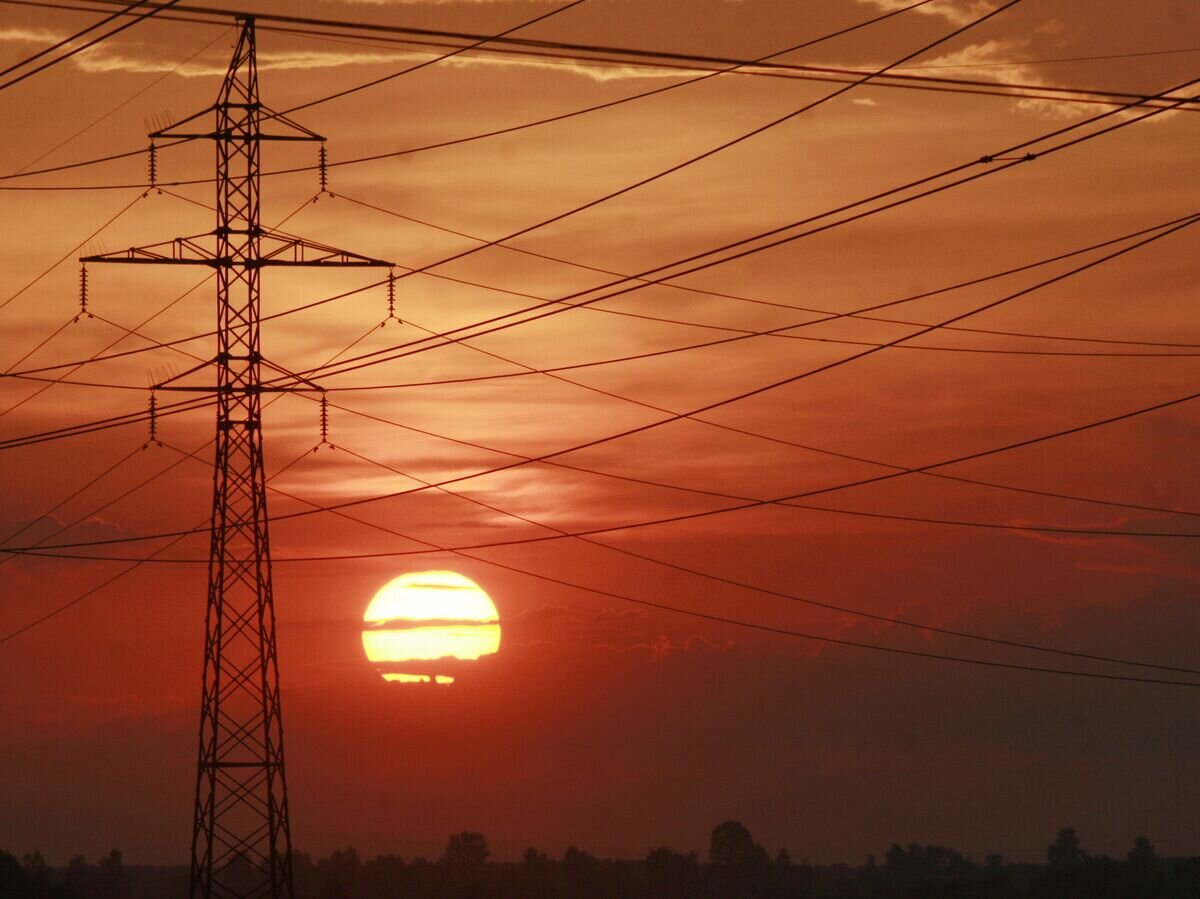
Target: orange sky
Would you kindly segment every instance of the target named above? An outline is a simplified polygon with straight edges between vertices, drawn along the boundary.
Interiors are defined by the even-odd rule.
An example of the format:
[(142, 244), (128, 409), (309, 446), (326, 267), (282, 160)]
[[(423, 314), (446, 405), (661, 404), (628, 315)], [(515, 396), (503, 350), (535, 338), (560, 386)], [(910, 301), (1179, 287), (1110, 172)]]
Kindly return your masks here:
[[(1076, 825), (1088, 849), (1121, 853), (1142, 832), (1165, 854), (1195, 854), (1195, 690), (992, 670), (779, 636), (640, 607), (569, 584), (780, 628), (952, 655), (1146, 676), (1164, 676), (932, 635), (728, 586), (570, 539), (478, 551), (306, 562), (288, 558), (414, 551), (422, 544), (323, 513), (272, 527), (294, 840), (300, 849), (436, 855), (450, 830), (481, 829), (500, 858), (576, 843), (598, 853), (638, 857), (655, 844), (702, 849), (714, 824), (736, 816), (768, 847), (815, 860), (855, 860), (911, 839), (1037, 858), (1057, 826)], [(765, 500), (844, 483), (886, 470), (794, 444), (909, 468), (970, 454), (1174, 399), (1194, 391), (1200, 335), (1193, 317), (1196, 233), (1187, 229), (959, 323), (963, 328), (1109, 340), (1095, 343), (947, 330), (699, 415), (743, 433), (686, 420), (449, 487), (347, 509), (349, 515), (440, 546), (465, 546), (665, 518), (734, 504), (711, 492)], [(1112, 536), (963, 527), (770, 506), (595, 537), (596, 541), (772, 590), (942, 627), (1169, 665), (1195, 666), (1196, 541), (1132, 536), (1127, 532), (1197, 532), (1195, 517), (1061, 500), (914, 475), (800, 501), (829, 508), (935, 519), (1112, 531)], [(1167, 113), (964, 186), (674, 282), (709, 294), (660, 286), (321, 382), (328, 387), (435, 382), (625, 357), (802, 323), (1013, 268), (1196, 213), (1194, 151), (1200, 116)], [(397, 323), (370, 332), (350, 353), (370, 352), (560, 297), (644, 270), (832, 209), (1080, 121), (1105, 107), (864, 86), (710, 158), (511, 242), (540, 256), (494, 248), (397, 284)], [(203, 617), (203, 564), (148, 564), (0, 648), (0, 848), (64, 858), (121, 847), (132, 861), (181, 861), (187, 853)], [(332, 196), (303, 205), (317, 190), (314, 172), (267, 178), (263, 221), (310, 238), (417, 268), (475, 245), (459, 233), (494, 240), (660, 172), (824, 96), (837, 84), (726, 74), (617, 107), (501, 136), (330, 170)], [(547, 375), (331, 394), (331, 442), (273, 481), (272, 514), (402, 490), (569, 448), (781, 381), (916, 329), (846, 317), (788, 333)], [(142, 147), (153, 116), (185, 117), (214, 99), (233, 32), (153, 21), (1, 93), (0, 173), (56, 165)], [(78, 245), (131, 202), (88, 251), (147, 244), (212, 228), (210, 184), (138, 198), (142, 189), (1, 192), (1, 368), (17, 372), (145, 345), (98, 318), (80, 320), (22, 359), (77, 312)], [(673, 70), (476, 55), (447, 61), (294, 116), (327, 137), (333, 162), (455, 139), (579, 109), (695, 76)], [(1194, 77), (1197, 52), (1080, 60), (1192, 47), (1199, 20), (1192, 3), (1028, 0), (912, 62), (921, 73), (1154, 94)], [(901, 6), (891, 0), (589, 0), (520, 36), (741, 58), (762, 56)], [(1138, 505), (1200, 511), (1190, 460), (1198, 409), (1187, 404), (945, 469), (960, 477)], [(362, 656), (359, 621), (373, 593), (394, 575), (424, 568), (458, 569), (485, 587), (501, 612), (503, 649), (450, 689), (387, 686)], [(209, 512), (211, 409), (161, 420), (161, 440), (8, 543), (83, 541), (194, 528)], [(138, 389), (56, 385), (8, 411), (44, 384), (0, 379), (0, 440), (146, 408), (146, 385), (196, 360), (158, 349), (85, 367), (71, 378)], [(2, 452), (0, 536), (9, 536), (146, 442), (145, 424)], [(258, 36), (263, 101), (286, 109), (429, 58), (398, 46), (263, 33)], [(211, 330), (214, 292), (197, 268), (92, 266), (91, 311), (130, 329), (195, 287), (142, 330), (160, 342)], [(263, 352), (291, 371), (323, 364), (386, 316), (385, 290), (379, 287), (264, 325)], [(868, 69), (893, 62), (981, 13), (986, 3), (941, 0), (783, 60)], [(286, 4), (294, 14), (496, 34), (553, 6), (501, 0), (331, 2)], [(0, 562), (0, 637), (120, 571), (116, 562), (20, 558)], [(934, 323), (1009, 295), (1099, 253), (878, 312), (898, 321)], [(0, 68), (93, 21), (86, 14), (0, 8)], [(319, 441), (316, 404), (286, 396), (265, 412), (269, 472), (291, 463)], [(277, 312), (377, 281), (377, 272), (266, 272), (263, 311)], [(73, 187), (143, 183), (142, 156), (1, 185)], [(211, 177), (211, 147), (194, 145), (158, 154), (163, 181)], [(312, 164), (313, 146), (266, 145), (266, 169)], [(163, 552), (166, 558), (204, 559), (203, 534)], [(565, 466), (707, 491), (710, 496), (614, 479)], [(97, 513), (92, 511), (169, 466), (166, 474)], [(162, 542), (107, 549), (133, 558)]]

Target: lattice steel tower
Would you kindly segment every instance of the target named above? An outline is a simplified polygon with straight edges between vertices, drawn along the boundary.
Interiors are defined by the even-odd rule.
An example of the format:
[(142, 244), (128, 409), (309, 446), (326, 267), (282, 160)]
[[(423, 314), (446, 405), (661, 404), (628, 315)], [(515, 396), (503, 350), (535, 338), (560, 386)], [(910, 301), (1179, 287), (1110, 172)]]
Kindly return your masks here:
[[(215, 466), (198, 765), (191, 863), (192, 899), (275, 899), (292, 896), (291, 844), (264, 475), (261, 394), (315, 388), (313, 384), (264, 359), (260, 350), (260, 273), (263, 266), (391, 266), (387, 263), (263, 229), (260, 222), (260, 146), (263, 141), (324, 141), (322, 137), (259, 104), (254, 19), (239, 16), (239, 38), (215, 105), (149, 136), (155, 138), (211, 139), (216, 145), (217, 218), (215, 231), (124, 251), (85, 257), (80, 261), (206, 265), (214, 269), (217, 286), (217, 353), (212, 360), (155, 386), (156, 390), (215, 391), (217, 406)], [(216, 386), (185, 386), (180, 379), (209, 366), (216, 367)], [(213, 131), (186, 129), (211, 114), (216, 117)], [(261, 380), (264, 367), (273, 372), (270, 384)], [(325, 173), (322, 148), (322, 188)]]

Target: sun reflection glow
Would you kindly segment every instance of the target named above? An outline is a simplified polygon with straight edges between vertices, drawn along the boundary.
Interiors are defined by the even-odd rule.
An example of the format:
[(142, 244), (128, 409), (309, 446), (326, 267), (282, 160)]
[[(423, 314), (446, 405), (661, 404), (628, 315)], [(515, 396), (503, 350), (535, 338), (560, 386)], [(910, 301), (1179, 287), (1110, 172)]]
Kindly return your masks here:
[(377, 592), (365, 612), (362, 638), (365, 654), (387, 682), (449, 684), (456, 679), (448, 672), (460, 663), (473, 661), (499, 650), (501, 633), (496, 607), (486, 593), (469, 578), (451, 571), (410, 572), (392, 580)]
[[(392, 673), (384, 673), (383, 677), (385, 681), (403, 683), (431, 683), (431, 677), (426, 675), (419, 675)], [(442, 675), (437, 675), (432, 678), (433, 682), (437, 684), (449, 684), (454, 682), (454, 678)]]

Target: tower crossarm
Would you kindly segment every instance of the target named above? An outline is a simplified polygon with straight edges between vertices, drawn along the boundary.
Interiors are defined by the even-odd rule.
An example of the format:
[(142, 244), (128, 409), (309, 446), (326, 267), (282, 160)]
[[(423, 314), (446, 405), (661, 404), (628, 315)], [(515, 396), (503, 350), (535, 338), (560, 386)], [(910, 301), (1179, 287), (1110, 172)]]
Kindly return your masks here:
[(395, 263), (351, 252), (346, 250), (297, 237), (286, 237), (267, 233), (261, 238), (259, 264), (265, 266), (335, 266), (393, 268)]
[[(324, 142), (326, 138), (289, 118), (283, 114), (272, 110), (261, 103), (251, 102), (223, 103), (225, 109), (236, 108), (255, 115), (261, 128), (262, 123), (272, 122), (290, 129), (289, 133), (259, 133), (253, 140), (258, 141), (297, 141)], [(147, 135), (152, 139), (194, 140), (199, 139), (237, 141), (247, 140), (246, 136), (235, 129), (217, 129), (210, 131), (198, 131), (184, 130), (182, 126), (202, 120), (205, 116), (218, 112), (218, 106), (213, 105), (182, 120), (164, 128), (153, 131)]]
[(260, 230), (258, 234), (258, 252), (252, 257), (219, 253), (218, 248), (223, 245), (228, 247), (231, 233), (212, 232), (184, 237), (154, 244), (80, 257), (82, 263), (190, 264), (214, 267), (310, 266), (335, 266), (393, 268), (396, 263), (363, 255), (303, 238)]

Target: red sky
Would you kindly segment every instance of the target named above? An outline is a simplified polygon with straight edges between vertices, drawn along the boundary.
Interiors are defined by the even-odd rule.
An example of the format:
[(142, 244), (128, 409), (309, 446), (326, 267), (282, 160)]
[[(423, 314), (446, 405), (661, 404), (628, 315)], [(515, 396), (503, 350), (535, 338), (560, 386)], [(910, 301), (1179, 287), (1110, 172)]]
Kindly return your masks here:
[[(974, 454), (1193, 393), (1200, 336), (1195, 320), (1196, 234), (1189, 228), (958, 323), (978, 331), (941, 331), (696, 416), (685, 420), (500, 473), (345, 510), (410, 540), (326, 513), (275, 524), (273, 533), (294, 843), (304, 850), (437, 855), (450, 830), (481, 829), (502, 859), (533, 845), (634, 857), (659, 844), (702, 850), (715, 823), (739, 817), (768, 848), (819, 861), (857, 860), (908, 839), (1037, 859), (1058, 826), (1075, 825), (1089, 850), (1121, 853), (1142, 832), (1165, 854), (1196, 854), (1196, 689), (1054, 676), (901, 656), (753, 630), (631, 604), (613, 594), (788, 630), (947, 655), (1145, 677), (1187, 676), (998, 647), (826, 610), (687, 574), (571, 538), (491, 549), (303, 562), (289, 558), (418, 551), (609, 527), (734, 505), (714, 493), (766, 500), (846, 483), (888, 470), (817, 449), (907, 468)], [(800, 500), (826, 510), (769, 506), (614, 533), (591, 539), (721, 577), (878, 615), (1100, 655), (1196, 668), (1196, 540), (1138, 535), (1195, 532), (1200, 500), (1190, 468), (1198, 409), (1185, 404), (940, 470), (967, 479), (1181, 511), (1175, 514), (1038, 496), (916, 474)], [(329, 378), (324, 386), (412, 385), (614, 359), (810, 322), (1039, 261), (1196, 213), (1194, 150), (1200, 117), (1170, 112), (925, 199), (676, 280), (487, 336)], [(1109, 107), (867, 85), (668, 176), (524, 236), (484, 252), (398, 283), (399, 324), (374, 329), (350, 353), (370, 352), (556, 298), (639, 272), (832, 209), (1077, 123)], [(208, 539), (200, 534), (161, 553), (186, 563), (145, 565), (0, 647), (0, 848), (64, 858), (121, 847), (132, 862), (184, 860), (189, 830)], [(272, 514), (403, 490), (562, 450), (728, 399), (856, 353), (986, 304), (1103, 255), (1101, 251), (878, 312), (890, 323), (853, 318), (644, 359), (547, 374), (330, 394), (332, 450), (309, 454), (273, 481)], [(668, 169), (832, 92), (835, 83), (731, 74), (549, 125), (329, 171), (335, 196), (313, 202), (315, 172), (267, 178), (263, 220), (291, 231), (415, 269), (475, 245), (507, 235)], [(77, 313), (78, 247), (92, 235), (108, 251), (211, 230), (211, 184), (141, 197), (142, 188), (1, 192), (0, 313), (4, 370), (21, 372), (148, 344), (107, 322), (167, 341), (213, 328), (213, 289), (191, 268), (92, 266), (88, 318), (25, 355)], [(182, 117), (213, 102), (231, 45), (231, 30), (162, 21), (148, 23), (0, 93), (6, 123), (0, 172), (42, 168), (139, 148), (153, 116)], [(60, 506), (61, 501), (146, 442), (145, 424), (2, 451), (0, 533), (12, 547), (195, 528), (209, 512), (211, 408), (160, 421), (161, 440)], [(696, 77), (676, 70), (477, 54), (453, 59), (294, 116), (328, 138), (332, 162), (451, 140), (556, 115)], [(1154, 94), (1195, 77), (1195, 42), (1198, 13), (1189, 2), (1027, 0), (911, 62), (909, 73)], [(522, 37), (754, 59), (901, 6), (891, 0), (588, 0), (521, 33)], [(449, 689), (385, 686), (362, 657), (358, 623), (374, 590), (402, 571), (451, 567), (477, 580), (495, 600), (505, 629), (501, 652)], [(196, 360), (156, 350), (44, 375), (138, 389), (0, 380), (0, 440), (144, 409), (147, 384)], [(286, 109), (430, 58), (428, 49), (259, 33), (263, 102)], [(868, 70), (890, 64), (984, 12), (987, 3), (944, 0), (781, 59)], [(321, 365), (385, 317), (385, 291), (379, 287), (264, 325), (263, 352), (292, 371)], [(294, 14), (495, 34), (553, 8), (542, 1), (330, 2), (287, 4)], [(0, 562), (0, 637), (116, 575), (120, 562), (20, 557)], [(0, 12), (0, 68), (85, 25), (95, 16), (6, 5)], [(319, 440), (315, 403), (285, 396), (265, 413), (268, 471), (290, 464)], [(376, 281), (375, 272), (267, 272), (264, 312), (278, 312)], [(141, 185), (147, 161), (144, 156), (0, 183), (0, 187)], [(210, 147), (193, 145), (158, 154), (163, 181), (211, 177)], [(312, 164), (313, 147), (266, 146), (266, 169)], [(970, 527), (841, 514), (827, 509), (1092, 533)], [(163, 540), (83, 551), (136, 558)], [(594, 472), (710, 492), (675, 491)]]

